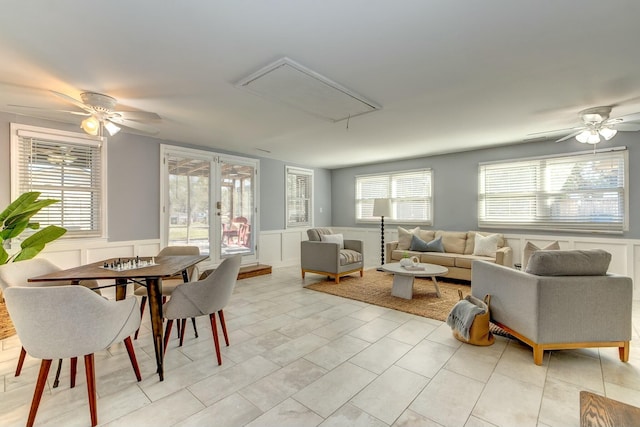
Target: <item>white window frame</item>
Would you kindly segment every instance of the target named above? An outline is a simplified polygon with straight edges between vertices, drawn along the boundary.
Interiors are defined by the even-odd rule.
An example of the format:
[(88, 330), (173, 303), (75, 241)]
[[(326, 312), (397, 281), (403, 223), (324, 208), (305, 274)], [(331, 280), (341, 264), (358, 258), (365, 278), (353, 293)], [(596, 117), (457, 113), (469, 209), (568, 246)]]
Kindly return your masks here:
[[(313, 227), (313, 221), (314, 219), (313, 211), (314, 175), (314, 170), (291, 166), (285, 166), (285, 195), (286, 199), (285, 204), (285, 220), (286, 228)], [(306, 201), (308, 212), (306, 212), (307, 221), (301, 221), (291, 220), (290, 209), (290, 203), (293, 197), (298, 200)], [(309, 194), (305, 198), (292, 196), (295, 190), (289, 187), (289, 179), (292, 175), (296, 178), (304, 177), (309, 180), (308, 184)], [(304, 203), (298, 203), (299, 206), (304, 206)]]
[[(373, 213), (373, 206), (375, 198), (387, 198), (391, 199), (392, 217), (385, 217), (385, 222), (400, 224), (418, 224), (432, 226), (434, 221), (434, 199), (433, 195), (434, 183), (434, 174), (431, 168), (418, 169), (361, 175), (355, 176), (355, 217), (356, 223), (379, 223), (380, 217), (366, 216), (367, 212)], [(410, 178), (414, 176), (427, 180), (429, 184), (422, 195), (409, 197), (400, 197), (398, 186), (402, 179)], [(426, 217), (422, 218), (398, 217), (399, 206), (404, 202), (413, 202), (424, 202), (427, 208)], [(371, 194), (363, 194), (362, 186), (366, 181), (380, 180), (380, 186)]]
[[(99, 181), (96, 185), (100, 188), (95, 190), (99, 195), (98, 204), (93, 210), (95, 214), (91, 219), (98, 227), (93, 231), (76, 231), (69, 228), (62, 238), (73, 238), (106, 239), (108, 235), (107, 230), (107, 182), (106, 178), (107, 164), (107, 139), (103, 137), (93, 136), (83, 133), (72, 132), (15, 123), (10, 123), (11, 155), (11, 199), (15, 200), (19, 195), (27, 191), (42, 191), (42, 189), (25, 182), (20, 169), (21, 137), (29, 137), (38, 138), (44, 141), (58, 143), (61, 148), (70, 144), (97, 147), (100, 151), (100, 170), (97, 176)], [(41, 223), (41, 227), (49, 224), (46, 219), (47, 206), (33, 218)], [(53, 204), (50, 209), (59, 209), (58, 204)], [(61, 226), (65, 224), (54, 224)]]
[[(629, 212), (629, 191), (628, 152), (626, 147), (615, 147), (610, 149), (594, 150), (563, 154), (492, 162), (480, 163), (478, 169), (478, 227), (485, 228), (528, 229), (574, 232), (621, 234), (628, 230)], [(602, 162), (608, 159), (622, 161), (623, 171), (619, 172), (622, 176), (615, 180), (616, 184), (609, 187), (585, 186), (581, 181), (581, 187), (559, 191), (550, 189), (552, 181), (549, 167), (558, 167), (563, 161), (569, 164), (574, 159), (587, 165), (595, 157)], [(598, 196), (588, 205), (591, 212), (587, 213), (583, 210), (573, 215), (571, 210), (575, 203), (562, 205), (563, 200), (583, 200), (578, 197), (592, 192)], [(615, 211), (607, 210), (606, 200), (603, 193), (607, 193), (617, 201)], [(488, 172), (494, 174), (494, 182), (500, 182), (501, 188), (487, 189)], [(534, 176), (530, 184), (522, 178), (522, 172), (527, 167)], [(507, 201), (512, 211), (500, 211)], [(554, 214), (552, 208), (563, 213)], [(511, 168), (512, 178), (508, 177)], [(566, 181), (555, 181), (556, 184)], [(534, 213), (527, 214), (527, 210)], [(602, 220), (608, 218), (612, 220)]]

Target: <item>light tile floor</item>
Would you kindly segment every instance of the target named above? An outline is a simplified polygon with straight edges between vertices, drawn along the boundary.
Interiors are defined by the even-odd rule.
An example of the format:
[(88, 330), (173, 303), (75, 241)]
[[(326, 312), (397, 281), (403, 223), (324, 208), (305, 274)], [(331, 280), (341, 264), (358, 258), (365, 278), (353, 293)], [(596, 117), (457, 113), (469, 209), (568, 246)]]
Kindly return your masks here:
[[(189, 323), (184, 347), (178, 348), (175, 331), (165, 361), (165, 382), (158, 381), (147, 315), (143, 319), (141, 333), (135, 345), (144, 381), (137, 383), (122, 344), (96, 355), (99, 422), (106, 426), (470, 426), (579, 426), (579, 390), (589, 390), (640, 407), (640, 304), (634, 302), (634, 337), (629, 364), (619, 362), (617, 348), (546, 352), (543, 366), (533, 365), (531, 349), (499, 336), (491, 347), (466, 346), (454, 339), (445, 323), (304, 289), (303, 285), (325, 278), (310, 274), (303, 282), (297, 268), (276, 268), (272, 274), (239, 281), (225, 314), (232, 346), (222, 348), (223, 366), (217, 366), (210, 330), (205, 317), (198, 320), (199, 339), (195, 339)], [(40, 361), (28, 357), (21, 377), (13, 377), (20, 345), (16, 336), (0, 342), (0, 426), (25, 426)], [(70, 390), (68, 360), (64, 365), (60, 387), (52, 389), (53, 369), (36, 420), (36, 426), (85, 426), (90, 425), (83, 368), (79, 365), (78, 386)]]

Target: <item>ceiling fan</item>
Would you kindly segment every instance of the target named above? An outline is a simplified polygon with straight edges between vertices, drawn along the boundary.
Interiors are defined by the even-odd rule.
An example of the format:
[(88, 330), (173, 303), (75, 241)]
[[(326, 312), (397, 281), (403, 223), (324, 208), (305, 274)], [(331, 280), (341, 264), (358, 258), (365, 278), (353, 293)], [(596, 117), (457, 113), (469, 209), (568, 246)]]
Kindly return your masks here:
[[(609, 140), (615, 136), (618, 131), (640, 131), (640, 113), (633, 114), (626, 116), (615, 118), (610, 118), (612, 106), (601, 106), (583, 110), (577, 113), (583, 125), (565, 130), (570, 132), (566, 135), (555, 142), (562, 142), (571, 138), (575, 137), (579, 142), (594, 145), (600, 142), (602, 137), (605, 140)], [(554, 131), (556, 134), (563, 131)]]
[[(91, 135), (102, 135), (103, 128), (112, 136), (121, 130), (122, 127), (129, 128), (142, 133), (153, 135), (157, 134), (158, 130), (141, 122), (156, 121), (160, 121), (161, 117), (156, 113), (141, 111), (136, 111), (116, 110), (117, 100), (110, 96), (104, 94), (93, 92), (84, 92), (80, 94), (81, 101), (60, 92), (50, 91), (51, 93), (67, 102), (78, 107), (84, 111), (56, 110), (48, 110), (51, 111), (67, 113), (86, 117), (81, 123), (81, 128), (87, 133)], [(16, 105), (11, 106), (34, 109), (41, 109), (37, 107), (28, 107)]]

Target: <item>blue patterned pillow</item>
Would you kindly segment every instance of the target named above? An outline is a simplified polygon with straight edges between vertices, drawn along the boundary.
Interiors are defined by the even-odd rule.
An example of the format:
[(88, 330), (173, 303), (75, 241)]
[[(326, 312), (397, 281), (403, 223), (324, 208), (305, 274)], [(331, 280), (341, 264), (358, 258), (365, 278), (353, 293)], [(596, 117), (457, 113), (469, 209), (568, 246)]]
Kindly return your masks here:
[(412, 238), (410, 248), (411, 251), (426, 252), (438, 252), (445, 253), (443, 246), (442, 241), (442, 236), (429, 242), (426, 242), (415, 235), (413, 235)]

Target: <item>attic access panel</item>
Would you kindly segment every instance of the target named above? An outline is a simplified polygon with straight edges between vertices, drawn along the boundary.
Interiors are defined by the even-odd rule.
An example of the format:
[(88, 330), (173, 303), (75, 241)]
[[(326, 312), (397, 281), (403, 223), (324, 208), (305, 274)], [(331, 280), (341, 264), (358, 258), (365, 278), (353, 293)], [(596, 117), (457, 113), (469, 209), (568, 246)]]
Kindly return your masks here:
[(238, 82), (235, 86), (268, 99), (276, 101), (301, 110), (318, 117), (335, 122), (381, 109), (380, 106), (327, 78), (285, 57), (261, 69)]

